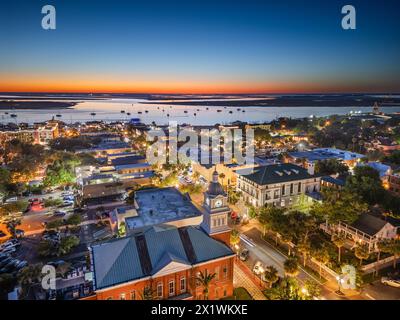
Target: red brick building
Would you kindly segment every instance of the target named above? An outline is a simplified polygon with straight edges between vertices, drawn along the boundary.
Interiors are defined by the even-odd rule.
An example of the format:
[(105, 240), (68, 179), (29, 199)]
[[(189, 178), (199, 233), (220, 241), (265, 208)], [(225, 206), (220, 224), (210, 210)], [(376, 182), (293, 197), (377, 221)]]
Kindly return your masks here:
[(209, 287), (208, 299), (217, 299), (233, 295), (233, 268), (234, 254), (230, 248), (223, 243), (212, 238), (199, 228), (190, 226), (181, 228), (165, 225), (150, 228), (142, 233), (96, 245), (91, 248), (91, 253), (94, 277), (95, 296), (91, 299), (105, 300), (109, 299), (128, 300), (144, 299), (147, 293), (151, 292), (151, 299), (204, 299), (204, 286), (198, 279), (201, 273), (216, 274)]

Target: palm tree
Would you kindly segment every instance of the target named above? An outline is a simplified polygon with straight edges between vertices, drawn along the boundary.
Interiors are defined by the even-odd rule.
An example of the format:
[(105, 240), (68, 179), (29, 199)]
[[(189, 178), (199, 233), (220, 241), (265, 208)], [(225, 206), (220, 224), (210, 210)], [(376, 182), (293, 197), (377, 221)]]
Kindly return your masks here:
[(400, 241), (398, 240), (388, 240), (390, 241), (386, 241), (379, 244), (380, 248), (382, 251), (393, 255), (394, 257), (393, 264), (393, 268), (395, 269), (397, 265), (397, 260), (400, 256)]
[(368, 258), (369, 256), (368, 248), (364, 245), (360, 245), (356, 247), (354, 252), (356, 257), (360, 260), (360, 266), (362, 265), (362, 261)]
[(340, 264), (341, 260), (341, 247), (343, 247), (345, 243), (345, 239), (342, 235), (338, 234), (334, 234), (332, 237), (332, 241), (336, 246), (338, 249), (338, 261)]
[(154, 298), (154, 294), (153, 290), (150, 286), (146, 286), (143, 290), (140, 295), (142, 300), (153, 300)]
[(220, 173), (219, 176), (219, 177), (222, 181), (222, 185), (224, 190), (225, 190), (224, 184), (224, 180), (226, 176), (225, 175), (224, 173)]
[(355, 143), (357, 142), (357, 138), (355, 137), (352, 138), (353, 147), (353, 151), (355, 151)]
[(329, 262), (330, 258), (329, 253), (326, 247), (322, 247), (322, 248), (315, 252), (314, 257), (318, 262), (319, 264), (319, 273), (321, 279), (322, 269), (322, 264), (325, 264)]
[(272, 287), (274, 283), (276, 283), (279, 279), (278, 270), (273, 266), (268, 266), (264, 274), (264, 279), (267, 283), (268, 282), (270, 288)]
[(398, 240), (393, 240), (392, 242), (391, 249), (391, 253), (392, 253), (394, 257), (393, 264), (393, 268), (396, 268), (397, 266), (397, 260), (400, 256), (400, 241)]
[(200, 177), (200, 173), (197, 171), (195, 171), (192, 176), (193, 180), (197, 181)]
[(239, 244), (240, 240), (240, 234), (238, 230), (234, 229), (232, 229), (230, 236), (230, 243), (232, 247), (234, 247)]
[(292, 235), (286, 233), (282, 235), (282, 240), (286, 245), (287, 243), (288, 249), (288, 255), (290, 258), (291, 254), (291, 242), (293, 239)]
[(265, 237), (267, 230), (271, 230), (271, 217), (269, 208), (263, 207), (259, 210), (258, 220), (263, 227), (263, 234)]
[(307, 256), (310, 254), (311, 248), (310, 242), (306, 240), (301, 241), (303, 242), (298, 243), (297, 247), (298, 251), (302, 254), (303, 258), (303, 264), (305, 268), (306, 264)]
[(290, 277), (296, 277), (299, 273), (299, 267), (298, 262), (296, 258), (288, 258), (284, 263), (284, 267), (285, 275), (289, 276)]
[(207, 269), (204, 273), (200, 271), (198, 275), (196, 277), (196, 281), (198, 281), (200, 285), (204, 286), (203, 287), (204, 300), (208, 300), (209, 292), (209, 287), (212, 281), (216, 276), (216, 273), (210, 274), (209, 275)]

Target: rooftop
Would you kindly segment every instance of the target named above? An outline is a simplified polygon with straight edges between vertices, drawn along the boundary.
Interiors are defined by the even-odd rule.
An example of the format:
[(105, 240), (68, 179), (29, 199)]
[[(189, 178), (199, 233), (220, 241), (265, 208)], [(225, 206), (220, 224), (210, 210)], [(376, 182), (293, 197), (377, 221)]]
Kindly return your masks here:
[(155, 225), (192, 217), (201, 216), (202, 212), (191, 202), (190, 198), (184, 195), (174, 188), (170, 187), (168, 188), (162, 188), (142, 190), (135, 193), (135, 199), (138, 206), (138, 216), (136, 217), (127, 218), (126, 221), (127, 227), (131, 230), (148, 226)]
[(192, 265), (224, 257), (228, 257), (234, 254), (231, 249), (224, 244), (211, 238), (201, 230), (192, 226), (179, 228), (171, 226), (163, 225), (149, 228), (142, 233), (137, 233), (132, 236), (113, 240), (100, 244), (91, 247), (93, 256), (94, 272), (94, 278), (97, 290), (134, 280), (154, 275), (172, 262), (178, 263), (189, 269)]
[(289, 156), (299, 159), (307, 159), (307, 161), (311, 162), (331, 159), (350, 160), (355, 160), (360, 159), (365, 157), (364, 155), (353, 152), (343, 150), (334, 148), (318, 148), (310, 151), (306, 151), (288, 152)]
[(371, 236), (373, 236), (379, 232), (388, 222), (381, 219), (372, 215), (367, 213), (364, 213), (360, 215), (360, 216), (351, 226)]
[(142, 168), (146, 167), (150, 167), (152, 166), (148, 163), (146, 162), (144, 163), (134, 163), (119, 165), (115, 165), (115, 169), (118, 171), (119, 170), (127, 169)]
[(330, 177), (332, 176), (323, 176), (321, 180), (337, 185), (341, 186), (345, 186), (345, 181), (341, 179)]
[(282, 164), (278, 164), (270, 165), (259, 167), (253, 169), (254, 172), (250, 174), (246, 174), (247, 170), (238, 170), (237, 173), (242, 176), (260, 185), (265, 185), (269, 184), (285, 182), (298, 180), (309, 179), (315, 177), (314, 175), (310, 175), (306, 169), (302, 167), (293, 164), (287, 163)]
[(115, 157), (115, 154), (114, 156), (111, 160), (111, 164), (114, 165), (122, 165), (133, 164), (142, 163), (146, 161), (146, 159), (144, 156), (136, 155), (131, 155)]

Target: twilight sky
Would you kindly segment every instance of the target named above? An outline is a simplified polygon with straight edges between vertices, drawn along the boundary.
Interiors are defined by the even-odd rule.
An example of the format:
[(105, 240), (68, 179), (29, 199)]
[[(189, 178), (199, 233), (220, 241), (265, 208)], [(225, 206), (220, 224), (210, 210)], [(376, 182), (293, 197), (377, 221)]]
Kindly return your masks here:
[[(224, 93), (339, 92), (400, 92), (400, 1), (379, 0), (319, 1), (307, 0), (251, 1), (194, 0), (178, 1), (143, 1), (45, 0), (2, 0), (0, 4), (0, 92), (33, 91), (78, 92), (181, 93)], [(41, 7), (47, 4), (55, 5), (57, 12), (57, 30), (51, 31), (41, 29)], [(355, 5), (357, 12), (357, 30), (342, 30), (341, 25), (341, 7), (347, 4)]]

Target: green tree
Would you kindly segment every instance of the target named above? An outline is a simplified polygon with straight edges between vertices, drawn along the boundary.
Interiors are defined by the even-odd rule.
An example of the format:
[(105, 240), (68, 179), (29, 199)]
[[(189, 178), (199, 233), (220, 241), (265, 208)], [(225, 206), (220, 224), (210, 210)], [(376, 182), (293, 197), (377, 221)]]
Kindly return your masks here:
[(56, 254), (58, 256), (62, 256), (67, 254), (71, 252), (72, 249), (78, 245), (79, 245), (79, 241), (80, 242), (78, 237), (71, 235), (72, 236), (68, 236), (61, 238), (60, 242), (57, 249)]
[(346, 239), (343, 236), (339, 234), (334, 234), (332, 237), (332, 241), (338, 249), (338, 261), (340, 264), (341, 260), (341, 249), (345, 244)]
[(224, 184), (224, 180), (226, 177), (227, 176), (223, 173), (220, 173), (219, 176), (220, 180), (221, 178), (223, 188), (225, 189)]
[(316, 281), (309, 279), (305, 281), (305, 283), (304, 287), (309, 297), (313, 298), (317, 298), (320, 297), (321, 293), (321, 287)]
[(4, 274), (0, 274), (0, 297), (5, 296), (14, 289), (16, 282), (16, 281), (15, 277), (11, 274), (7, 273), (2, 273)]
[(368, 209), (368, 205), (364, 202), (361, 199), (358, 195), (348, 190), (344, 190), (340, 191), (328, 189), (323, 191), (323, 195), (324, 201), (321, 203), (315, 203), (311, 209), (310, 213), (314, 215), (320, 219), (326, 220), (330, 223), (334, 223), (343, 222), (349, 224), (351, 224), (358, 219), (359, 215), (364, 212)]
[(61, 219), (58, 219), (51, 221), (46, 224), (46, 229), (49, 230), (54, 230), (59, 229), (64, 225), (64, 221)]
[(126, 225), (124, 221), (119, 225), (118, 231), (117, 234), (118, 232), (118, 237), (124, 237), (126, 234)]
[(146, 286), (143, 290), (140, 295), (142, 300), (154, 300), (154, 293), (153, 289), (149, 286)]
[(316, 259), (319, 264), (319, 276), (322, 277), (322, 266), (323, 264), (327, 264), (330, 260), (330, 257), (328, 249), (324, 246), (314, 252), (313, 257)]
[(82, 218), (80, 214), (79, 213), (75, 213), (69, 217), (68, 218), (66, 221), (66, 224), (76, 226), (80, 224), (81, 224), (82, 220)]
[(56, 269), (56, 273), (62, 277), (64, 277), (71, 269), (71, 263), (67, 262), (65, 262), (58, 265), (57, 265)]
[(329, 160), (325, 160), (317, 161), (315, 168), (315, 172), (319, 174), (328, 175), (337, 174), (344, 175), (342, 174), (347, 174), (349, 170), (348, 166), (336, 159), (327, 159)]
[(272, 288), (273, 284), (277, 282), (279, 279), (278, 270), (273, 266), (268, 266), (265, 271), (264, 275), (264, 279), (267, 283), (268, 282), (270, 288)]
[(296, 277), (299, 273), (300, 269), (299, 268), (298, 260), (295, 258), (288, 258), (284, 263), (284, 267), (285, 275), (289, 276), (290, 277)]
[(16, 232), (19, 225), (21, 225), (21, 220), (19, 219), (14, 218), (12, 219), (11, 219), (6, 222), (6, 226), (7, 230), (10, 234), (12, 238), (16, 238), (17, 236)]
[(311, 247), (310, 242), (309, 240), (303, 240), (296, 246), (297, 250), (302, 254), (303, 258), (303, 265), (305, 268), (306, 264), (307, 258), (309, 255), (311, 251)]
[(200, 271), (196, 278), (196, 281), (203, 287), (203, 291), (204, 299), (207, 300), (208, 300), (209, 294), (209, 287), (212, 281), (216, 276), (216, 274), (215, 273), (211, 274), (210, 275), (206, 269), (205, 273), (204, 273)]
[(43, 264), (39, 263), (37, 264), (29, 265), (23, 268), (18, 272), (17, 277), (22, 290), (21, 295), (22, 299), (24, 299), (29, 292), (30, 288), (35, 284), (40, 283), (42, 275), (41, 271), (42, 271)]
[(371, 205), (374, 205), (381, 202), (381, 199), (383, 199), (385, 192), (380, 179), (379, 172), (373, 168), (368, 166), (356, 166), (354, 169), (354, 175), (347, 178), (345, 188), (349, 193), (353, 193), (359, 196), (362, 200)]
[(230, 234), (230, 243), (232, 247), (234, 247), (240, 243), (240, 234), (238, 230), (234, 229), (233, 228)]
[(355, 256), (360, 260), (360, 266), (362, 265), (362, 261), (369, 258), (369, 254), (367, 246), (363, 245), (359, 245), (355, 248), (354, 252)]

